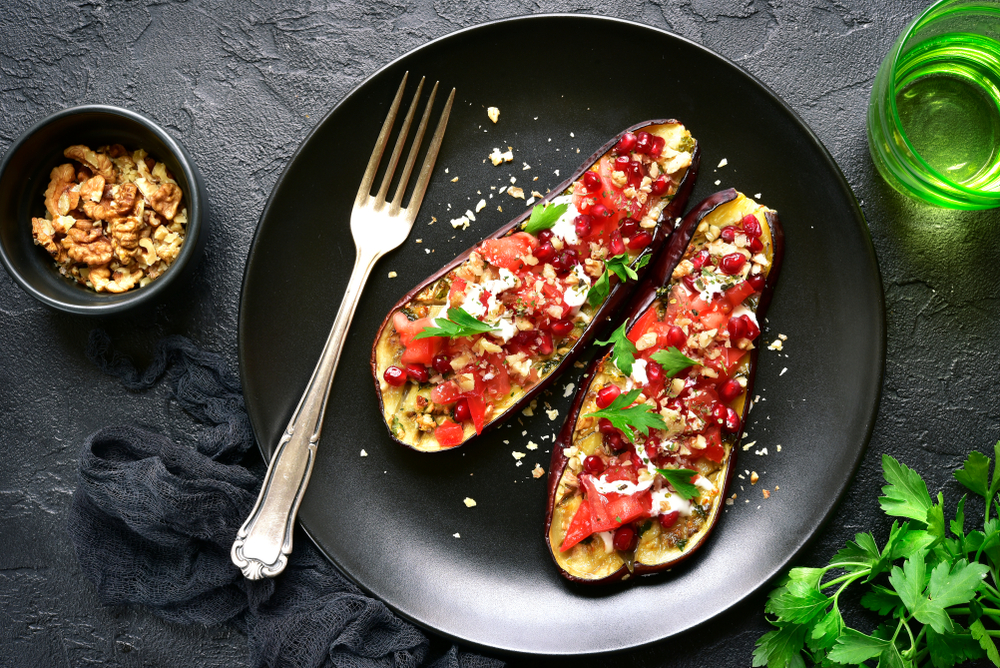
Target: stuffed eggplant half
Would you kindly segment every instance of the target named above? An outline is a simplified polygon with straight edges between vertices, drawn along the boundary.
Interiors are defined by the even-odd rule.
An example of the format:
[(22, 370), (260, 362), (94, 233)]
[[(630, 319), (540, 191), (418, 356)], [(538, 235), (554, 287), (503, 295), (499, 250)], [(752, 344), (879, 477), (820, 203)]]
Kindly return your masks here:
[(657, 256), (687, 201), (696, 175), (699, 154), (695, 140), (684, 126), (673, 120), (640, 123), (617, 136), (585, 162), (575, 174), (528, 211), (462, 255), (408, 293), (390, 311), (376, 336), (371, 364), (383, 417), (393, 439), (425, 453), (457, 447), (518, 410), (580, 353), (603, 318), (619, 306), (647, 271), (657, 265)]
[(782, 233), (776, 213), (731, 189), (709, 197), (687, 215), (667, 247), (663, 273), (651, 275), (638, 290), (622, 326), (611, 335), (609, 351), (593, 363), (552, 451), (545, 536), (553, 559), (566, 579), (587, 583), (607, 583), (668, 568), (689, 555), (703, 543), (719, 515), (745, 417), (753, 381), (760, 322), (772, 294), (782, 253)]

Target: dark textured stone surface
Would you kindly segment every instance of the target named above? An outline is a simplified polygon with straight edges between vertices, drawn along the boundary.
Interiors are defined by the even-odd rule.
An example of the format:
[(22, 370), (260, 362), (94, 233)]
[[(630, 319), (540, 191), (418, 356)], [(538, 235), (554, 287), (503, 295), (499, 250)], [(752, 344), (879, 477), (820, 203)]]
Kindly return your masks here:
[[(799, 561), (819, 564), (856, 532), (870, 528), (883, 540), (889, 524), (877, 512), (881, 453), (888, 452), (924, 473), (931, 489), (954, 500), (959, 492), (949, 473), (971, 448), (986, 449), (1000, 436), (1000, 405), (994, 385), (1000, 357), (1000, 247), (996, 240), (999, 212), (955, 213), (928, 209), (906, 201), (880, 181), (868, 156), (863, 123), (870, 87), (881, 56), (924, 0), (690, 0), (579, 2), (389, 1), (341, 2), (136, 2), (11, 0), (0, 18), (0, 150), (38, 120), (59, 108), (82, 103), (114, 103), (144, 113), (184, 142), (203, 172), (208, 189), (212, 234), (194, 283), (147, 315), (95, 321), (48, 310), (33, 301), (0, 271), (0, 561), (0, 666), (246, 666), (245, 638), (231, 629), (198, 629), (170, 625), (141, 610), (103, 608), (81, 575), (63, 526), (75, 479), (79, 445), (87, 434), (108, 423), (135, 423), (184, 439), (192, 421), (160, 392), (134, 396), (100, 373), (82, 355), (88, 330), (105, 326), (119, 346), (141, 358), (163, 334), (185, 334), (236, 362), (236, 324), (243, 265), (261, 209), (280, 171), (316, 120), (364, 78), (406, 51), (464, 26), (513, 15), (566, 11), (604, 14), (673, 30), (734, 60), (774, 90), (810, 125), (841, 166), (863, 206), (880, 262), (888, 313), (888, 347), (883, 396), (871, 445), (842, 505)], [(762, 592), (714, 622), (681, 637), (613, 660), (639, 666), (748, 666), (753, 643), (766, 629)], [(641, 66), (642, 45), (608, 45), (611, 56)], [(719, 102), (740, 105), (738, 92)]]

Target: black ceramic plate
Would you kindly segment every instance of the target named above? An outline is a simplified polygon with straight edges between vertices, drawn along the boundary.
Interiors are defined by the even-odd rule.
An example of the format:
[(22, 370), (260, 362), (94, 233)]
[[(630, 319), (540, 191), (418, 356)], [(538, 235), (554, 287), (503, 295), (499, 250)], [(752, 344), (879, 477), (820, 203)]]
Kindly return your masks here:
[[(585, 16), (544, 16), (491, 23), (439, 39), (399, 59), (363, 83), (322, 120), (290, 162), (265, 208), (248, 261), (242, 294), (239, 341), (243, 386), (255, 433), (268, 456), (310, 376), (348, 280), (354, 254), (348, 223), (356, 188), (392, 95), (406, 70), (457, 89), (456, 102), (436, 170), (409, 241), (378, 263), (355, 317), (334, 384), (316, 464), (299, 516), (310, 536), (347, 575), (409, 619), (452, 638), (488, 648), (538, 654), (592, 653), (630, 647), (664, 638), (707, 620), (763, 586), (787, 564), (826, 519), (848, 484), (868, 440), (877, 407), (884, 356), (884, 309), (878, 268), (862, 214), (835, 162), (801, 120), (761, 84), (726, 59), (675, 36), (639, 25)], [(610, 589), (579, 588), (561, 580), (543, 545), (546, 481), (531, 476), (537, 462), (548, 469), (549, 447), (561, 421), (538, 410), (456, 451), (422, 455), (392, 443), (381, 420), (368, 364), (372, 340), (390, 305), (421, 279), (524, 209), (524, 202), (496, 192), (514, 177), (519, 185), (545, 193), (613, 134), (640, 120), (667, 117), (682, 120), (702, 143), (702, 171), (691, 204), (720, 188), (733, 186), (778, 210), (786, 230), (786, 255), (763, 343), (787, 334), (783, 352), (762, 350), (757, 386), (761, 398), (751, 415), (737, 470), (759, 472), (760, 483), (735, 478), (737, 497), (700, 553), (674, 571)], [(468, 230), (456, 231), (449, 223), (483, 198), (489, 203)], [(547, 401), (564, 416), (570, 400), (562, 390), (571, 377), (559, 379)], [(486, 158), (493, 148), (514, 147), (516, 161), (495, 168)], [(641, 68), (624, 67), (616, 43), (642, 57)], [(486, 107), (500, 107), (499, 124), (488, 121)], [(527, 454), (518, 467), (513, 450)]]

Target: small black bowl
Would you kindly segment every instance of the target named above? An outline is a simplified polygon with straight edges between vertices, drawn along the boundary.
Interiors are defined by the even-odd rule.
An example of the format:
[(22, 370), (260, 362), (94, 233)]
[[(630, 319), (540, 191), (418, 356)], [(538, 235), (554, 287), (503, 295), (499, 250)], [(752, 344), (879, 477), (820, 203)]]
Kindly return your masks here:
[[(41, 121), (26, 132), (11, 146), (0, 163), (0, 262), (24, 290), (47, 306), (73, 313), (103, 315), (115, 314), (153, 303), (190, 273), (204, 246), (206, 235), (204, 218), (205, 201), (204, 184), (197, 168), (184, 148), (155, 123), (131, 111), (107, 105), (87, 105), (62, 110)], [(33, 242), (31, 218), (45, 216), (44, 195), (53, 168), (68, 161), (62, 154), (69, 145), (82, 144), (92, 147), (120, 143), (130, 150), (142, 149), (168, 167), (183, 192), (183, 203), (189, 213), (185, 239), (178, 257), (162, 275), (147, 285), (118, 294), (98, 293), (59, 274), (50, 255)]]

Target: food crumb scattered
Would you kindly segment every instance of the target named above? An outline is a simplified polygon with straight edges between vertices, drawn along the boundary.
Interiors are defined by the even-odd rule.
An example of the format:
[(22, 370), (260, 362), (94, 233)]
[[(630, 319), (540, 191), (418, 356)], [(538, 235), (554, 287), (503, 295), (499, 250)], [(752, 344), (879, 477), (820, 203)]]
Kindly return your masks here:
[(521, 452), (517, 451), (512, 451), (512, 456), (513, 456), (515, 460), (519, 460), (525, 457), (526, 453)]
[(476, 506), (477, 504), (475, 500), (470, 497), (466, 497), (463, 502), (464, 502), (465, 506), (471, 508)]
[(754, 454), (760, 456), (764, 456), (768, 455), (768, 451), (766, 447), (763, 448), (755, 451)]
[(458, 218), (454, 219), (450, 221), (453, 228), (458, 229), (466, 229), (470, 226), (470, 221), (468, 217), (464, 215)]
[(788, 371), (787, 367), (784, 367), (780, 373), (779, 372), (779, 377), (783, 375)]
[(475, 212), (478, 213), (483, 210), (486, 206), (486, 202), (485, 199), (480, 199), (475, 208)]
[(787, 341), (787, 335), (779, 333), (778, 336), (779, 339), (783, 341)]
[(522, 171), (526, 171), (531, 169), (530, 165), (524, 161)]
[(775, 339), (768, 347), (769, 349), (777, 351), (783, 351), (783, 343), (781, 339)]
[(573, 363), (574, 368), (582, 369), (586, 367), (584, 363), (580, 361), (577, 361)]
[(779, 444), (777, 445), (776, 446), (776, 450), (777, 452), (781, 452), (781, 445)]
[(718, 167), (719, 168), (725, 167), (728, 163), (728, 162), (727, 158), (724, 158), (719, 162)]
[(770, 494), (769, 490), (765, 489), (762, 490), (763, 496), (766, 499), (770, 498)]
[(567, 397), (571, 396), (575, 388), (575, 383), (568, 383), (564, 388), (563, 397)]
[(505, 162), (512, 162), (514, 158), (511, 150), (501, 153), (499, 148), (494, 148), (493, 152), (488, 156), (494, 166), (497, 166)]
[(559, 413), (558, 409), (553, 409), (545, 411), (550, 421), (555, 421), (558, 417)]
[(761, 193), (756, 193), (754, 196), (755, 199), (759, 200), (761, 197), (762, 196)]
[(458, 182), (459, 180), (459, 176), (458, 178), (457, 176), (452, 179), (451, 178), (451, 182)]
[(487, 114), (490, 120), (495, 124), (498, 122), (500, 112), (497, 107), (489, 107), (487, 110)]
[(718, 179), (713, 183), (717, 186), (721, 184), (721, 180), (718, 180)]
[(743, 445), (742, 449), (744, 450), (742, 451), (747, 451), (753, 446), (756, 444), (756, 441), (751, 441)]
[(391, 271), (389, 272), (388, 273), (388, 278), (393, 279), (391, 278), (396, 278), (398, 275), (399, 274), (395, 271)]
[(360, 454), (361, 457), (367, 457), (368, 455), (368, 454), (365, 449), (361, 449)]
[(531, 450), (536, 450), (538, 447), (538, 445), (530, 439), (526, 445), (526, 449)]
[(751, 484), (755, 484), (759, 480), (759, 476), (756, 471), (752, 471), (754, 472), (751, 472), (750, 477)]
[(460, 538), (460, 533), (457, 533), (457, 532), (452, 536), (455, 538)]
[(537, 479), (545, 475), (545, 469), (539, 464), (537, 462), (535, 467), (532, 471), (532, 476)]

